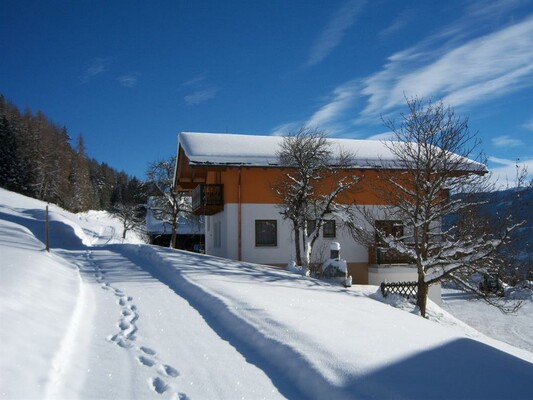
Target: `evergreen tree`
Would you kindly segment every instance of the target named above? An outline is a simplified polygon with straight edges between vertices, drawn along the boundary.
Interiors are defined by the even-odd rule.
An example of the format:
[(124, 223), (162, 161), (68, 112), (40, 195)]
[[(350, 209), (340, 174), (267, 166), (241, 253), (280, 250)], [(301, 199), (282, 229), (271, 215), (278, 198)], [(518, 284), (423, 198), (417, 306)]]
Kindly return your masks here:
[(75, 212), (85, 211), (91, 208), (93, 203), (92, 188), (89, 171), (89, 161), (87, 157), (83, 136), (81, 134), (78, 138), (77, 146), (77, 150), (73, 157), (71, 178), (70, 176), (71, 186), (70, 209)]
[(0, 186), (13, 191), (24, 191), (24, 183), (22, 180), (23, 175), (21, 174), (23, 167), (22, 159), (20, 155), (19, 143), (14, 133), (10, 128), (9, 123), (3, 114), (0, 118)]

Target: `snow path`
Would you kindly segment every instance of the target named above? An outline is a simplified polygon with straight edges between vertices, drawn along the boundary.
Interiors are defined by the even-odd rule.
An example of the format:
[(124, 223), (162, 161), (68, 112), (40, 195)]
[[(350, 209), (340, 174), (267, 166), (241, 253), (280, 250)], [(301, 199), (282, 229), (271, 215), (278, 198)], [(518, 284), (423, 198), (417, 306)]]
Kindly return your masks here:
[[(183, 299), (136, 264), (118, 252), (122, 246), (111, 245), (78, 252), (61, 251), (61, 256), (66, 259), (75, 259), (84, 280), (100, 293), (96, 299), (96, 317), (100, 321), (95, 325), (87, 323), (85, 335), (92, 337), (86, 353), (99, 355), (77, 363), (86, 364), (87, 373), (82, 387), (65, 389), (62, 393), (67, 397), (82, 393), (84, 397), (149, 398), (154, 395), (182, 399), (198, 397), (219, 398), (282, 398), (266, 375), (259, 369), (251, 365), (231, 346), (219, 338), (205, 322), (202, 316)], [(116, 359), (121, 361), (120, 376), (112, 376), (117, 373)], [(104, 350), (102, 339), (114, 348)], [(65, 381), (73, 383), (76, 374)], [(196, 358), (198, 362), (191, 364), (186, 361)], [(106, 381), (110, 384), (102, 388), (101, 381)], [(103, 352), (115, 355), (103, 357)], [(226, 365), (232, 366), (229, 370)]]
[(71, 364), (74, 358), (79, 356), (78, 348), (84, 348), (85, 343), (78, 341), (80, 337), (80, 330), (83, 329), (83, 319), (91, 318), (92, 314), (91, 304), (94, 299), (89, 295), (88, 290), (79, 273), (78, 274), (78, 294), (74, 311), (63, 338), (59, 349), (56, 353), (53, 360), (49, 378), (45, 390), (45, 398), (50, 399), (65, 398), (61, 394), (63, 383), (68, 370), (72, 367)]

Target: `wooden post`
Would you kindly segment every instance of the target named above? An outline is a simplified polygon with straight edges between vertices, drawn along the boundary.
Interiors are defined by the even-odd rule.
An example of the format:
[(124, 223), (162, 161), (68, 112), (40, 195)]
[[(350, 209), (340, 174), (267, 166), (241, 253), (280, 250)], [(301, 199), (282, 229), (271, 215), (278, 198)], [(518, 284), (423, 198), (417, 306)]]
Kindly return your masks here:
[(46, 206), (45, 217), (45, 249), (48, 253), (50, 251), (49, 246), (49, 224), (48, 209), (48, 205)]

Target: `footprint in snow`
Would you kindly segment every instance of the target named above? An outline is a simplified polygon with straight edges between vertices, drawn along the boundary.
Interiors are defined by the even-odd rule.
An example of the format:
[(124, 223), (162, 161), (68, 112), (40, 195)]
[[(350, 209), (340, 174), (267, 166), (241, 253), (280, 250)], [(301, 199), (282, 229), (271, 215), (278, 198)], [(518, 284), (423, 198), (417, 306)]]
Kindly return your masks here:
[(155, 355), (156, 353), (156, 351), (148, 347), (142, 346), (141, 345), (140, 350), (146, 354), (151, 355)]
[(154, 366), (155, 365), (155, 361), (148, 357), (142, 355), (137, 357), (138, 361), (143, 365), (150, 367)]
[(107, 339), (116, 344), (120, 347), (123, 348), (128, 349), (134, 346), (125, 338), (119, 334), (116, 334)]
[(174, 368), (172, 366), (166, 365), (161, 365), (159, 368), (160, 371), (165, 375), (169, 377), (175, 377), (179, 376), (179, 372)]
[(168, 385), (161, 378), (157, 377), (153, 378), (152, 378), (148, 380), (151, 389), (160, 394), (164, 393), (168, 388)]
[(121, 320), (118, 325), (121, 330), (123, 331), (128, 329), (132, 326), (127, 321)]
[(127, 300), (125, 296), (124, 296), (120, 298), (118, 304), (121, 306), (125, 306), (127, 302)]

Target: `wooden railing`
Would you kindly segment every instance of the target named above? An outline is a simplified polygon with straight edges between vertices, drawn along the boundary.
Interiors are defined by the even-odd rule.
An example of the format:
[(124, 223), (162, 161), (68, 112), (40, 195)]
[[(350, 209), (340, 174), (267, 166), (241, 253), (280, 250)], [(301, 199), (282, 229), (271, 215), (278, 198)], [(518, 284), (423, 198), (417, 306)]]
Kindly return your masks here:
[(380, 287), (383, 297), (387, 297), (387, 295), (392, 294), (398, 294), (406, 298), (417, 298), (417, 282), (406, 282), (388, 283), (382, 282)]
[(200, 184), (192, 191), (192, 210), (195, 215), (212, 215), (222, 211), (224, 206), (223, 197), (223, 184)]
[(385, 264), (413, 264), (413, 259), (412, 261), (408, 255), (402, 254), (396, 250), (386, 247), (382, 246), (376, 247), (371, 245), (368, 250), (369, 252), (369, 264), (376, 264), (380, 265)]
[(412, 261), (408, 255), (403, 254), (396, 250), (386, 247), (376, 247), (376, 264), (408, 264)]

